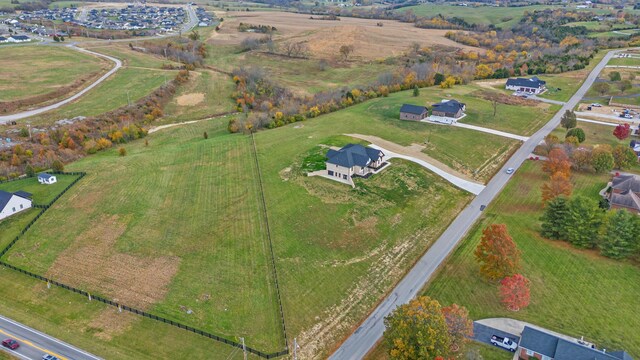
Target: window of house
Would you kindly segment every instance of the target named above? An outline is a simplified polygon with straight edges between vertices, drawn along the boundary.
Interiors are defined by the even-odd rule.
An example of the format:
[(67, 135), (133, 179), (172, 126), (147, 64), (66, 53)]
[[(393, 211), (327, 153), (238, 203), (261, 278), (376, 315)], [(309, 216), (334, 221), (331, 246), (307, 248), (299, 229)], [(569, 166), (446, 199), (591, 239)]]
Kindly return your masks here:
[(347, 174), (343, 175), (343, 179), (346, 180), (347, 179), (347, 175), (345, 175)]
[(15, 212), (16, 210), (15, 206), (14, 208), (13, 206), (12, 211)]
[(334, 171), (330, 170), (329, 169), (328, 174), (329, 176), (333, 176), (334, 175)]
[(527, 348), (526, 353), (528, 356), (532, 356), (534, 355), (534, 351), (530, 350), (529, 351)]
[(23, 209), (23, 204), (20, 204), (20, 209)]

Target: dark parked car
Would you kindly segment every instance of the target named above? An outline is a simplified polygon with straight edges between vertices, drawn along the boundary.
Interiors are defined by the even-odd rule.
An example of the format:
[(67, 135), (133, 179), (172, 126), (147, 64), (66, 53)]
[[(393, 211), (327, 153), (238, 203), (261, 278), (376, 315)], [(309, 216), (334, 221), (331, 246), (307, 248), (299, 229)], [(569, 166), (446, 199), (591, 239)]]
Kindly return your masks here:
[(42, 360), (58, 360), (60, 359), (52, 355), (48, 354), (44, 354), (42, 357)]
[(20, 345), (19, 344), (16, 340), (12, 339), (9, 338), (2, 341), (2, 346), (3, 346), (12, 350), (13, 350), (17, 349)]

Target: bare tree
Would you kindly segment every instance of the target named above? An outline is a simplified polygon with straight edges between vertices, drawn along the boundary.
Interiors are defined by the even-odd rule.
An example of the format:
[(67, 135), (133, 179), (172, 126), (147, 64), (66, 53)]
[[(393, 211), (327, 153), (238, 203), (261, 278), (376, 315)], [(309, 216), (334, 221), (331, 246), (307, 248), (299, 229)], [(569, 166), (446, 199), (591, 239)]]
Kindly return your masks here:
[(351, 53), (353, 53), (354, 49), (354, 46), (352, 45), (342, 45), (341, 47), (340, 45), (339, 51), (342, 56), (344, 61), (346, 61)]

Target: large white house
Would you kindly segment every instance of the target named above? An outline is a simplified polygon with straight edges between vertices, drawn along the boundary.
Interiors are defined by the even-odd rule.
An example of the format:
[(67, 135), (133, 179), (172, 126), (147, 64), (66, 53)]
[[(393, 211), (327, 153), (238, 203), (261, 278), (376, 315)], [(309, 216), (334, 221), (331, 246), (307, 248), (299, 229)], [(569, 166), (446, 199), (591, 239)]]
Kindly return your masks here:
[(508, 79), (506, 83), (506, 89), (529, 94), (540, 94), (546, 90), (546, 82), (534, 76), (530, 79), (524, 78)]
[(44, 184), (48, 184), (46, 185), (52, 184), (57, 182), (57, 180), (56, 176), (46, 173), (40, 173), (42, 174), (38, 174), (38, 179), (39, 183)]
[(349, 144), (338, 150), (329, 150), (326, 156), (327, 157), (326, 166), (328, 178), (334, 178), (353, 185), (352, 176), (366, 177), (380, 169), (384, 164), (384, 154), (382, 151), (356, 144)]
[(15, 193), (12, 193), (0, 190), (0, 220), (4, 219), (10, 216), (20, 212), (28, 209), (32, 207), (31, 194), (24, 192), (20, 191)]

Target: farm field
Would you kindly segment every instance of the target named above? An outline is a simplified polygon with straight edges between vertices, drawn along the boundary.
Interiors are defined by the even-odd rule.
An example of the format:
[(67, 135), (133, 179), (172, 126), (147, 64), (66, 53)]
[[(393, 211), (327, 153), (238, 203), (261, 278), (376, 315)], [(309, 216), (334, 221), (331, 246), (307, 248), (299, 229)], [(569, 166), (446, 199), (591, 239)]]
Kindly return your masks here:
[[(74, 85), (78, 90), (84, 87), (84, 83), (88, 84), (112, 67), (111, 63), (103, 59), (58, 46), (23, 46), (21, 47), (8, 47), (0, 48), (0, 62), (4, 64), (3, 70), (0, 76), (0, 100), (5, 101), (13, 101), (53, 92), (62, 87)], [(58, 98), (69, 94), (71, 90), (54, 97)]]
[[(338, 50), (341, 45), (354, 45), (353, 59), (362, 60), (373, 60), (400, 55), (408, 50), (412, 43), (417, 42), (423, 46), (440, 45), (482, 51), (482, 49), (462, 45), (443, 37), (448, 30), (419, 29), (411, 24), (388, 20), (379, 20), (344, 17), (337, 21), (315, 20), (309, 19), (309, 15), (280, 12), (270, 12), (228, 12), (224, 18), (224, 25), (220, 31), (209, 40), (214, 45), (237, 45), (247, 38), (259, 38), (265, 35), (238, 31), (239, 22), (257, 25), (267, 25), (276, 27), (275, 41), (280, 43), (290, 40), (307, 42), (311, 55), (315, 58), (334, 59), (340, 56)], [(375, 24), (382, 23), (382, 27)]]
[[(141, 140), (127, 147), (128, 155), (120, 158), (115, 149), (89, 157), (67, 166), (68, 170), (85, 170), (88, 175), (54, 204), (10, 251), (6, 261), (65, 283), (149, 312), (234, 340), (239, 336), (246, 337), (248, 345), (266, 352), (281, 351), (284, 347), (274, 288), (259, 199), (259, 190), (248, 137), (226, 135), (226, 123), (219, 121), (174, 129), (151, 137), (147, 148)], [(95, 336), (110, 336), (114, 324), (105, 324), (94, 329)], [(58, 226), (70, 218), (74, 218), (74, 226)], [(212, 138), (206, 141), (201, 136), (207, 130)], [(126, 321), (118, 327), (129, 327), (131, 321)], [(93, 273), (94, 268), (102, 269), (100, 273)]]
[[(575, 337), (585, 336), (585, 340), (596, 343), (599, 347), (609, 349), (624, 349), (637, 357), (640, 352), (640, 338), (638, 334), (627, 330), (640, 327), (640, 321), (633, 300), (640, 295), (640, 272), (637, 266), (631, 263), (612, 260), (599, 256), (597, 252), (576, 249), (563, 242), (544, 239), (539, 236), (539, 218), (542, 213), (540, 187), (547, 177), (541, 172), (541, 162), (526, 161), (501, 194), (486, 210), (482, 219), (454, 253), (435, 279), (427, 286), (424, 293), (446, 304), (454, 302), (468, 307), (472, 318), (508, 317), (526, 321)], [(522, 273), (531, 280), (531, 303), (529, 307), (518, 312), (507, 311), (499, 302), (496, 284), (485, 281), (479, 274), (473, 252), (479, 241), (482, 229), (491, 223), (505, 223), (512, 237), (521, 251)], [(596, 198), (609, 179), (608, 175), (574, 173), (571, 180), (574, 184), (574, 193)], [(589, 296), (579, 296), (574, 294), (589, 294)]]
[(132, 67), (137, 67), (147, 69), (153, 69), (160, 70), (163, 64), (178, 66), (182, 65), (173, 61), (149, 54), (142, 53), (137, 51), (131, 50), (127, 44), (121, 43), (113, 43), (108, 45), (89, 45), (85, 47), (90, 50), (112, 56), (118, 58), (123, 62), (123, 66)]
[[(600, 61), (606, 53), (605, 51), (600, 51), (591, 60), (586, 68), (579, 70), (567, 72), (559, 74), (546, 74), (540, 77), (548, 83), (546, 85), (549, 90), (543, 94), (539, 95), (539, 97), (565, 102), (569, 100), (582, 84), (590, 72)], [(553, 90), (558, 88), (562, 90)]]

